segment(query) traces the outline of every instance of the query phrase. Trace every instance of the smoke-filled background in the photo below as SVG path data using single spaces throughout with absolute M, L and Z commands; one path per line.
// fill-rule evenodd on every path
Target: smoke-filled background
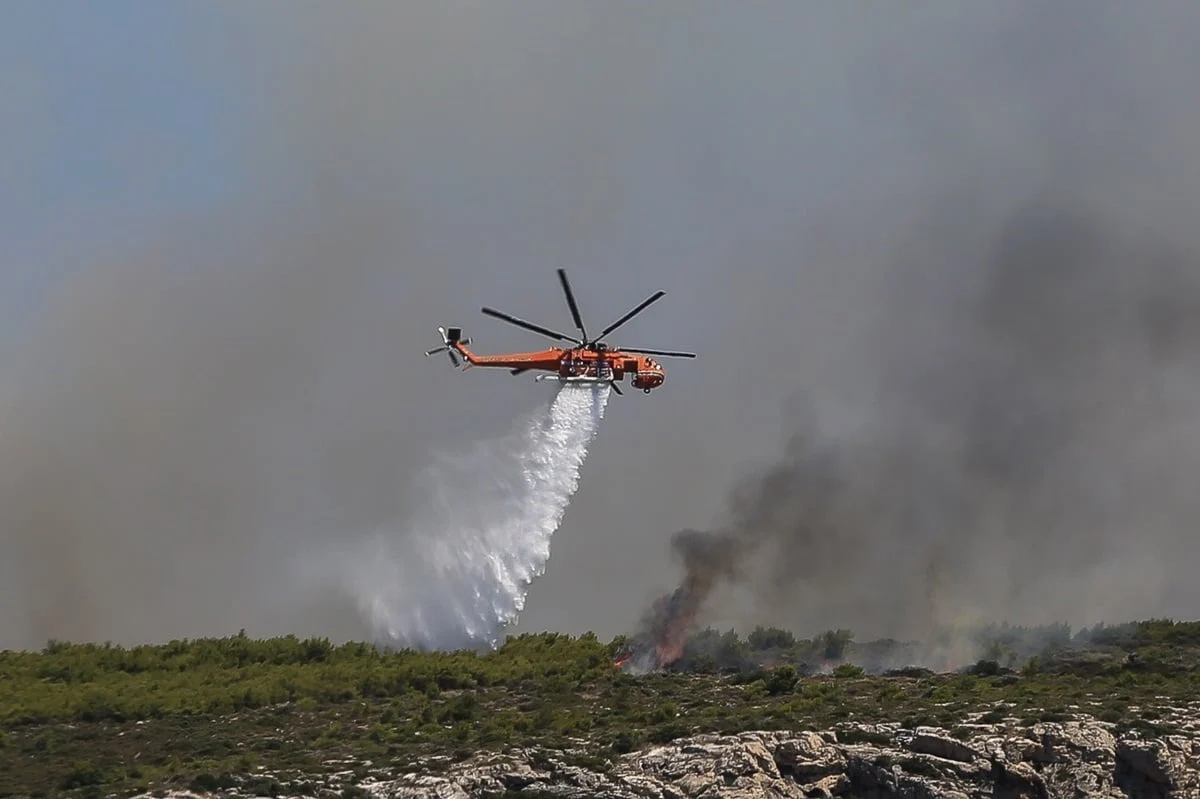
M 501 436 L 549 390 L 503 372 L 458 374 L 421 352 L 436 344 L 436 324 L 462 324 L 481 352 L 541 346 L 545 341 L 479 315 L 484 303 L 559 328 L 570 324 L 552 269 L 568 267 L 587 321 L 601 326 L 659 287 L 669 292 L 612 343 L 697 350 L 700 360 L 671 362 L 661 391 L 614 398 L 540 580 L 531 589 L 522 628 L 625 633 L 681 577 L 673 530 L 728 530 L 749 580 L 715 583 L 710 620 L 901 635 L 958 614 L 1031 621 L 1197 614 L 1192 482 L 1200 404 L 1193 353 L 1200 274 L 1198 115 L 1192 102 L 1200 9 L 1098 2 L 967 4 L 946 1 L 904 5 L 661 3 L 283 3 L 182 5 L 7 3 L 0 12 L 0 276 L 6 350 L 0 394 L 0 646 L 39 646 L 48 638 L 139 640 L 234 632 L 366 635 L 354 603 L 338 587 L 291 568 L 297 557 L 356 542 L 404 517 L 421 498 L 411 481 L 441 448 Z

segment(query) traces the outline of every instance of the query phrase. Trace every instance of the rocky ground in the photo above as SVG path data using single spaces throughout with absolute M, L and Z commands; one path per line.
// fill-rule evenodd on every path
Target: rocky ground
M 845 724 L 822 732 L 748 732 L 735 735 L 700 735 L 625 754 L 611 763 L 582 763 L 570 754 L 525 749 L 473 759 L 446 767 L 433 760 L 416 772 L 394 779 L 365 779 L 349 793 L 389 799 L 463 799 L 479 797 L 607 797 L 611 799 L 715 799 L 722 797 L 854 797 L 861 799 L 965 799 L 969 797 L 1005 797 L 1009 799 L 1051 799 L 1062 797 L 1200 798 L 1200 704 L 1175 709 L 1182 734 L 1151 737 L 1138 733 L 1114 734 L 1114 726 L 1084 715 L 1065 722 L 1020 724 L 1016 718 L 993 724 L 973 723 L 951 730 L 934 727 L 903 728 L 898 724 Z M 213 792 L 228 796 L 239 794 L 238 786 L 228 785 Z

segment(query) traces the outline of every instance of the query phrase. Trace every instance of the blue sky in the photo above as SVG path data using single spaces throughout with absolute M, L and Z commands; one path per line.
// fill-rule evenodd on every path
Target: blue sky
M 5 253 L 0 283 L 7 318 L 22 318 L 37 305 L 44 289 L 81 257 L 88 257 L 89 246 L 114 247 L 148 229 L 173 223 L 191 213 L 213 207 L 235 188 L 241 168 L 237 146 L 240 96 L 236 89 L 241 48 L 227 46 L 234 32 L 221 26 L 222 16 L 200 3 L 117 2 L 8 2 L 0 7 L 0 220 Z

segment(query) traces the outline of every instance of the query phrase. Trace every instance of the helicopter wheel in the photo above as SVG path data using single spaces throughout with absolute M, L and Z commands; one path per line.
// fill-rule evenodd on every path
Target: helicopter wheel
M 643 391 L 648 394 L 652 390 L 649 388 L 644 388 Z

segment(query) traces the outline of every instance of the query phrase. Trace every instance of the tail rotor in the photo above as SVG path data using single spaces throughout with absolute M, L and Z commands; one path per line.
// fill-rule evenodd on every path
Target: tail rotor
M 454 344 L 459 343 L 466 345 L 470 343 L 470 339 L 461 339 L 461 328 L 453 328 L 447 329 L 439 326 L 438 331 L 443 341 L 443 345 L 425 352 L 425 356 L 428 357 L 445 351 L 454 367 L 459 367 L 461 363 L 456 353 L 456 349 Z

